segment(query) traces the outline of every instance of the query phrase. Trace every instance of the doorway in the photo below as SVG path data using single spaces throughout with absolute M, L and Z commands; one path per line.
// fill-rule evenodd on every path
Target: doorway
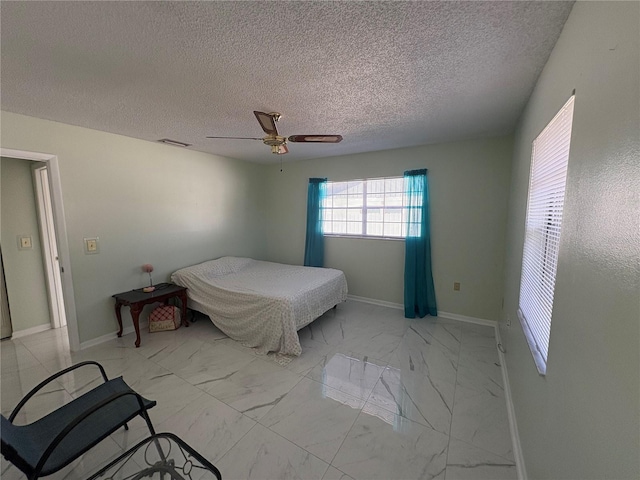
M 73 352 L 79 350 L 80 346 L 74 296 L 68 242 L 62 197 L 62 193 L 57 156 L 48 154 L 9 149 L 0 147 L 0 156 L 40 162 L 44 162 L 46 172 L 44 176 L 40 174 L 41 181 L 45 182 L 44 178 L 46 175 L 46 186 L 42 182 L 43 192 L 48 186 L 49 194 L 50 220 L 51 232 L 50 237 L 55 245 L 55 249 L 52 254 L 54 262 L 50 264 L 53 271 L 53 265 L 58 274 L 58 292 L 54 296 L 57 303 L 58 319 L 59 326 L 66 321 L 70 348 Z M 55 276 L 51 281 L 51 286 L 55 289 Z M 44 250 L 51 252 L 50 247 L 45 246 Z M 40 217 L 46 217 L 46 211 Z M 43 242 L 47 242 L 44 235 Z M 63 315 L 59 314 L 61 308 Z M 8 283 L 12 280 L 7 278 Z

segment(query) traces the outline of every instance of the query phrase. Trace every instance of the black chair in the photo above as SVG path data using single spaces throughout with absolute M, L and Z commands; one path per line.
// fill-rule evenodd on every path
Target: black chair
M 1 416 L 1 452 L 4 457 L 22 471 L 30 479 L 35 479 L 55 473 L 85 453 L 123 425 L 128 430 L 127 423 L 138 415 L 143 417 L 152 435 L 156 433 L 146 410 L 155 406 L 156 402 L 145 399 L 130 388 L 121 377 L 109 380 L 102 366 L 95 361 L 85 361 L 63 370 L 48 378 L 32 389 L 20 402 L 7 419 Z M 14 425 L 13 421 L 25 403 L 43 387 L 55 379 L 71 371 L 87 365 L 97 366 L 104 380 L 102 384 L 42 418 L 28 425 Z

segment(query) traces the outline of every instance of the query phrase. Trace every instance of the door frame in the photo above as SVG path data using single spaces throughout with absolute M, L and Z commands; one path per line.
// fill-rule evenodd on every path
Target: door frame
M 63 295 L 69 341 L 71 351 L 80 351 L 80 344 L 76 311 L 68 240 L 63 203 L 58 159 L 57 155 L 4 148 L 0 146 L 0 156 L 44 162 L 47 164 L 55 229 L 61 273 Z
M 1 316 L 2 320 L 0 329 L 3 330 L 0 334 L 0 339 L 4 339 L 11 338 L 13 331 L 11 320 L 10 310 L 8 302 L 8 296 L 6 288 L 5 275 L 2 254 L 2 250 L 0 245 L 0 308 L 2 313 Z

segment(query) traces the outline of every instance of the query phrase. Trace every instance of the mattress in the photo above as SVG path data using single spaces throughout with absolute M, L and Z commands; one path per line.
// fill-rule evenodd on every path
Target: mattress
M 187 294 L 192 305 L 196 305 L 198 310 L 207 315 L 218 328 L 230 337 L 247 346 L 256 348 L 259 353 L 275 352 L 281 354 L 295 356 L 300 355 L 301 349 L 297 331 L 305 326 L 339 303 L 345 301 L 347 296 L 347 282 L 343 272 L 335 269 L 295 266 L 261 261 L 240 257 L 224 257 L 175 271 L 171 277 L 172 282 L 187 288 Z

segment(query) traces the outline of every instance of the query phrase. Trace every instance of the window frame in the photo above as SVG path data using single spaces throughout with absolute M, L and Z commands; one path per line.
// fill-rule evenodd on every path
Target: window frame
M 407 213 L 409 207 L 405 204 L 406 188 L 406 180 L 404 176 L 401 175 L 397 176 L 379 177 L 352 179 L 340 181 L 327 181 L 327 186 L 337 184 L 347 184 L 350 182 L 362 182 L 362 206 L 358 208 L 362 211 L 361 227 L 361 232 L 357 234 L 351 233 L 344 233 L 326 232 L 324 228 L 325 216 L 325 210 L 335 210 L 335 207 L 327 208 L 321 205 L 321 215 L 323 219 L 323 236 L 330 237 L 369 239 L 399 241 L 403 241 L 407 238 L 408 229 L 407 225 L 408 221 L 408 217 Z M 386 195 L 388 193 L 400 193 L 403 197 L 403 201 L 401 206 L 373 206 L 369 207 L 367 204 L 367 185 L 372 181 L 385 181 L 385 186 L 387 180 L 400 180 L 404 183 L 401 192 L 382 192 Z M 382 222 L 372 222 L 375 223 L 381 223 L 384 231 L 384 215 L 385 209 L 397 209 L 401 210 L 401 222 L 388 222 L 391 223 L 399 223 L 401 228 L 401 236 L 367 234 L 367 209 L 381 209 L 383 218 Z M 349 210 L 348 204 L 344 209 Z M 344 222 L 349 222 L 348 217 Z
M 526 211 L 520 284 L 517 315 L 520 322 L 539 374 L 546 375 L 551 333 L 551 328 L 564 209 L 575 100 L 574 93 L 534 140 L 532 144 L 532 148 Z

